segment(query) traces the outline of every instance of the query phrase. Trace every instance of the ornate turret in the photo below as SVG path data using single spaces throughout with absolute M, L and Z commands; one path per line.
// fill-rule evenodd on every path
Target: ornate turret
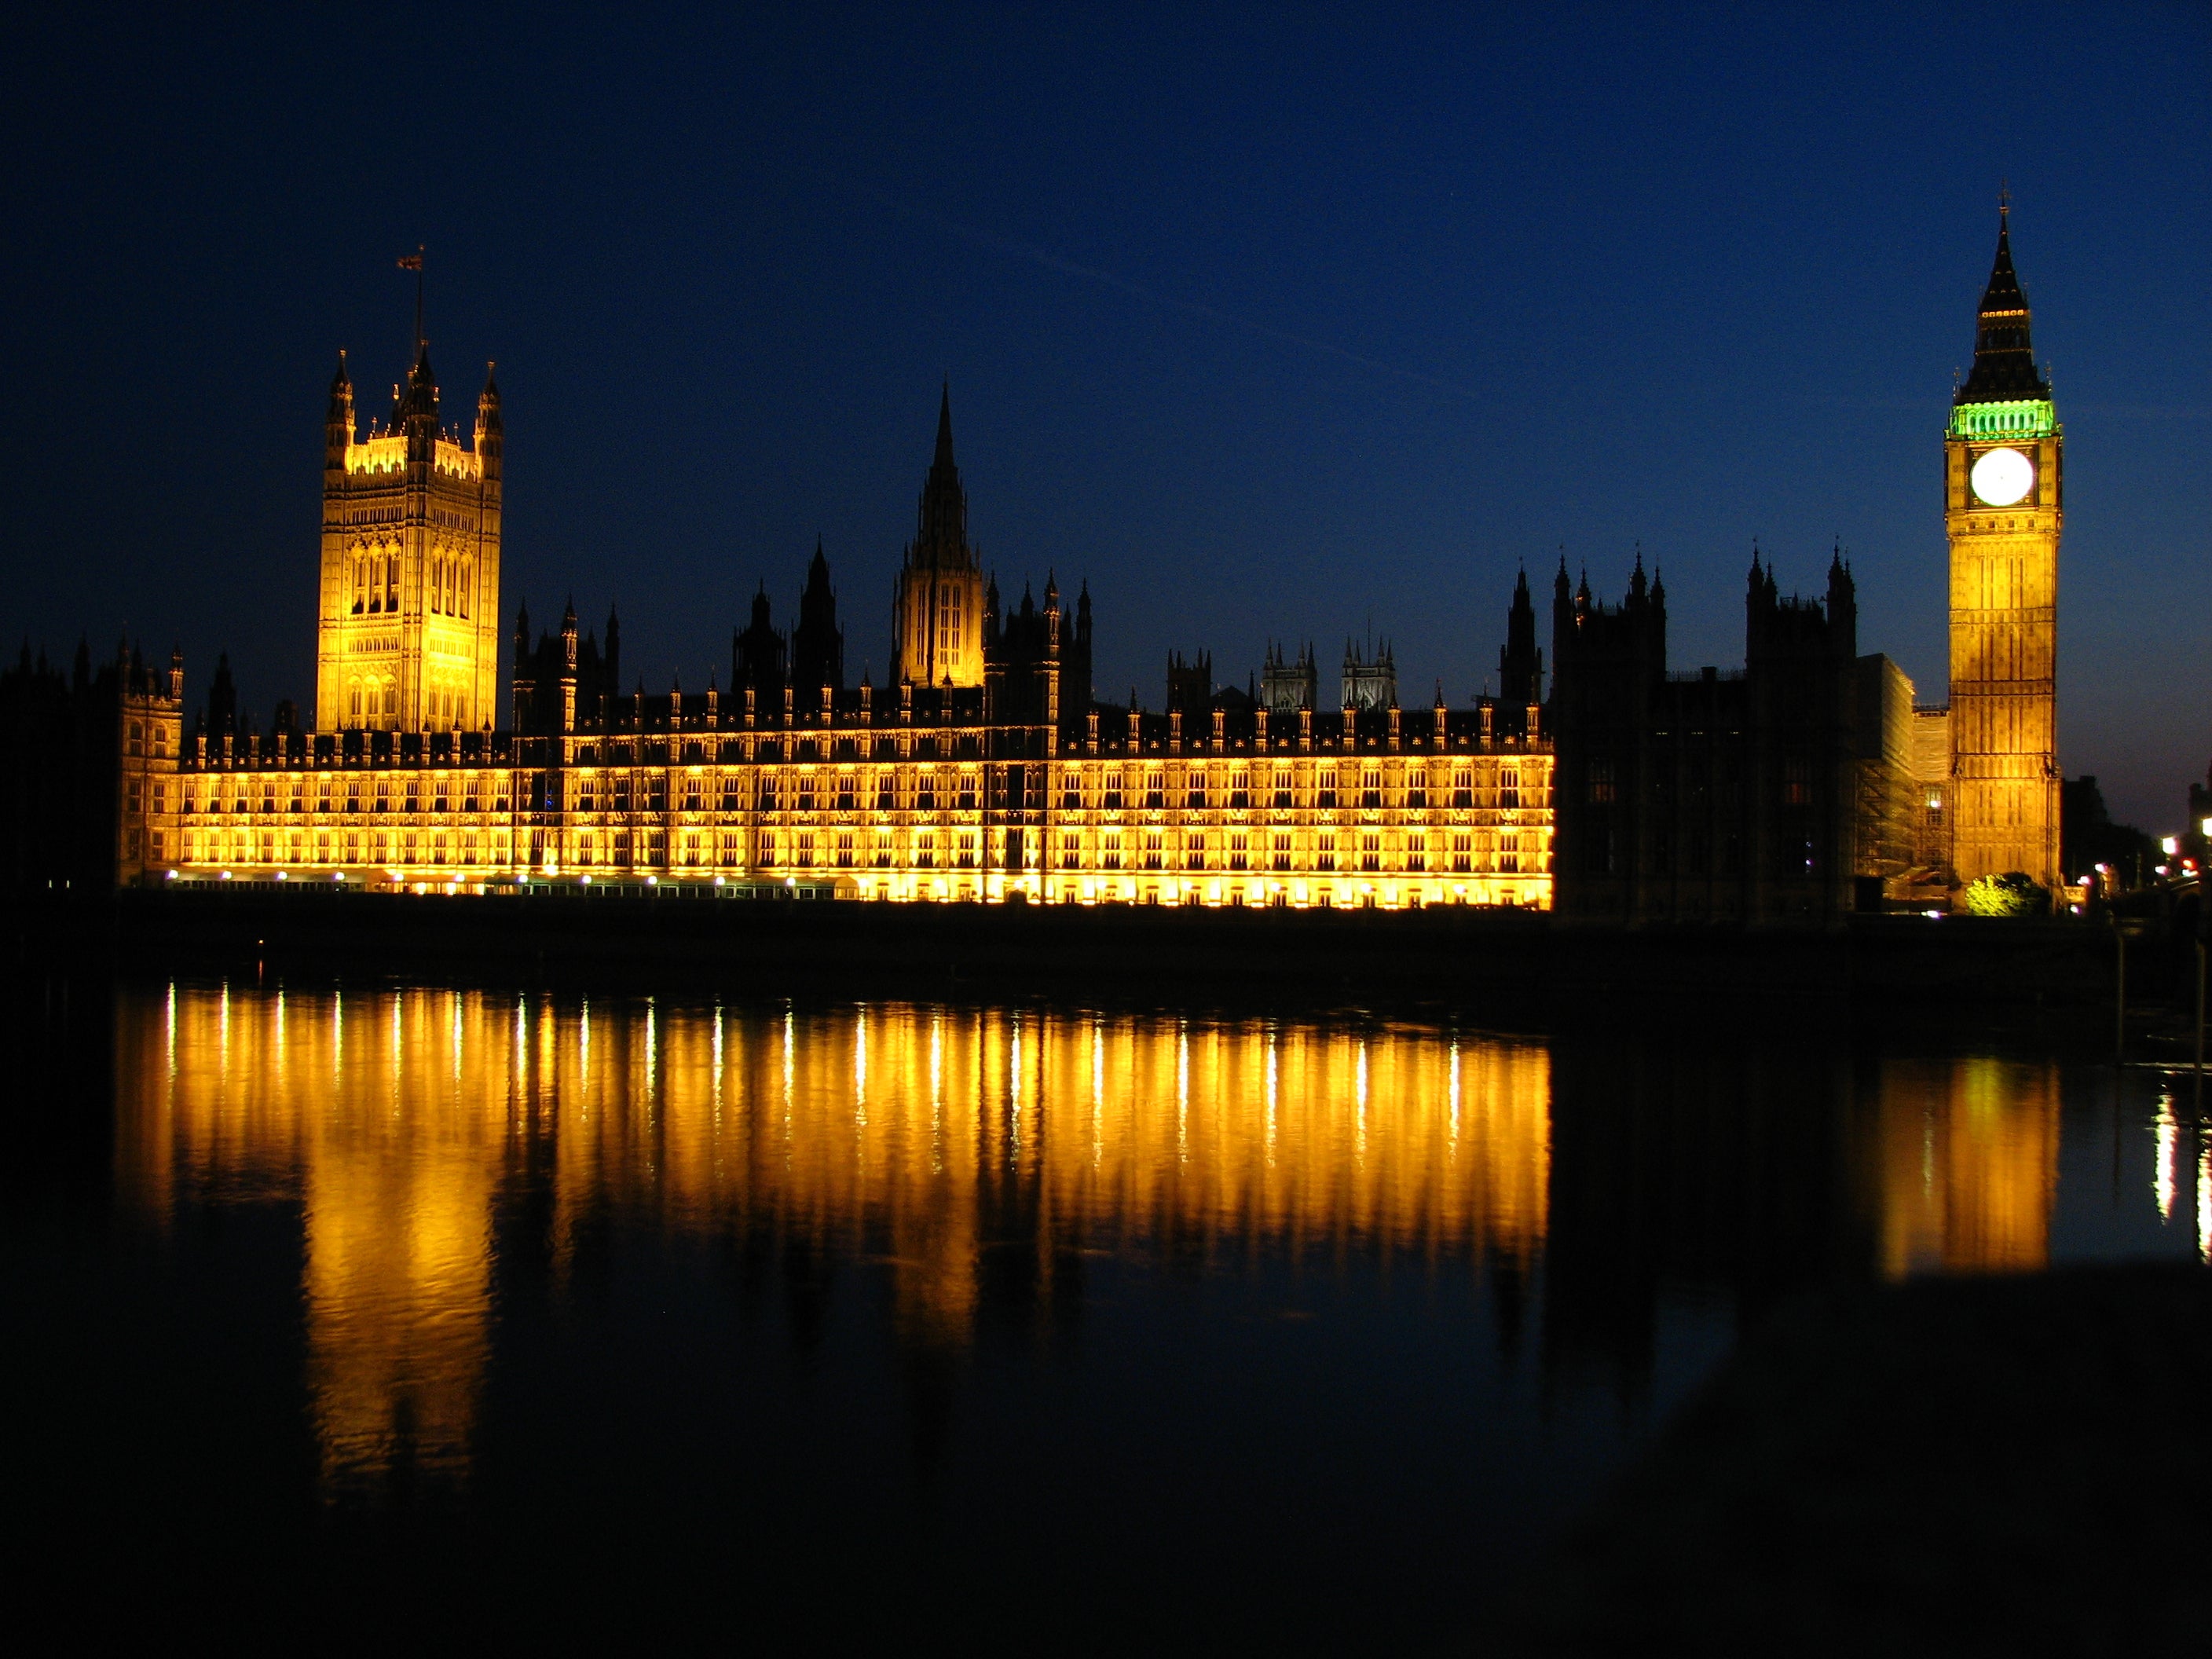
M 771 623 L 771 605 L 763 583 L 752 601 L 749 626 L 732 634 L 732 684 L 735 690 L 751 687 L 763 709 L 779 703 L 786 677 L 786 641 Z
M 479 397 L 474 438 L 474 451 L 482 459 L 485 477 L 489 480 L 498 477 L 503 448 L 503 428 L 500 395 L 495 378 L 495 364 L 488 362 L 486 383 Z
M 393 412 L 396 431 L 408 439 L 408 457 L 410 463 L 426 463 L 434 461 L 434 447 L 439 434 L 439 391 L 424 342 L 419 349 L 417 359 Z
M 1848 562 L 1842 558 L 1839 541 L 1833 550 L 1828 573 L 1827 613 L 1832 629 L 1839 630 L 1846 648 L 1855 652 L 1856 633 L 1856 586 Z
M 337 370 L 331 386 L 326 418 L 325 469 L 343 470 L 346 450 L 352 441 L 355 429 L 355 411 L 353 387 L 349 379 L 345 351 L 340 350 Z

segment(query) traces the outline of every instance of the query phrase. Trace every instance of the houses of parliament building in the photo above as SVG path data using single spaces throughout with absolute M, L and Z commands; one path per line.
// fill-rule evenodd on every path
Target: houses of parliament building
M 1938 895 L 1980 873 L 2018 869 L 2056 884 L 2055 614 L 2060 436 L 2002 226 L 1975 349 L 1944 436 L 1944 513 L 1951 544 L 1951 701 L 1923 708 L 1895 665 L 1857 652 L 1856 586 L 1839 550 L 1814 599 L 1784 598 L 1771 563 L 1753 560 L 1743 669 L 1669 670 L 1664 583 L 1638 564 L 1618 606 L 1559 569 L 1553 583 L 1550 684 L 1527 575 L 1510 598 L 1497 693 L 1465 706 L 1401 707 L 1389 649 L 1348 651 L 1335 706 L 1322 706 L 1312 650 L 1274 651 L 1246 690 L 1215 685 L 1210 657 L 1170 657 L 1162 709 L 1103 703 L 1094 696 L 1090 592 L 1001 594 L 972 544 L 947 396 L 892 596 L 892 667 L 884 684 L 848 684 L 837 594 L 818 546 L 787 631 L 763 590 L 733 635 L 728 684 L 653 692 L 623 683 L 619 619 L 587 630 L 571 609 L 539 632 L 519 607 L 500 684 L 502 428 L 500 392 L 488 375 L 467 437 L 446 425 L 427 348 L 382 421 L 361 432 L 343 358 L 328 395 L 313 715 L 281 708 L 265 732 L 240 720 L 226 665 L 188 722 L 181 659 L 151 665 L 129 650 L 95 672 L 81 654 L 74 688 L 26 663 L 0 678 L 0 715 L 35 738 L 40 709 L 94 698 L 111 744 L 94 813 L 113 828 L 104 868 L 121 884 L 313 882 L 431 892 L 554 887 L 621 893 L 1396 908 L 1455 904 L 1557 908 L 1563 921 L 1812 921 Z M 9 805 L 11 881 L 25 885 L 31 806 Z
M 118 855 L 123 880 L 325 881 L 428 891 L 551 884 L 739 895 L 780 889 L 861 898 L 1308 906 L 1549 905 L 1552 754 L 1538 708 L 1541 666 L 1525 580 L 1510 618 L 1504 699 L 1403 710 L 1363 672 L 1344 707 L 1316 708 L 1313 672 L 1269 672 L 1266 699 L 1211 684 L 1210 665 L 1173 664 L 1164 710 L 1101 705 L 1091 694 L 1092 600 L 1047 586 L 1006 603 L 975 557 L 946 398 L 893 598 L 894 668 L 885 686 L 848 684 L 836 592 L 817 547 L 789 631 L 777 629 L 764 592 L 733 638 L 729 685 L 651 693 L 623 684 L 619 618 L 586 632 L 572 610 L 533 637 L 526 608 L 515 619 L 505 729 L 495 729 L 502 434 L 498 390 L 487 380 L 469 446 L 440 424 L 440 392 L 424 350 L 384 423 L 356 437 L 352 388 L 343 361 L 329 396 L 314 714 L 257 733 L 239 720 L 227 665 L 218 667 L 206 712 L 187 729 L 180 665 L 116 665 L 124 690 Z

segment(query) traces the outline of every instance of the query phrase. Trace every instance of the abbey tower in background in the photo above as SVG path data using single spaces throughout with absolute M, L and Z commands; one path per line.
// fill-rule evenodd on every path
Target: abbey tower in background
M 1949 553 L 1949 789 L 1951 862 L 1957 882 L 2018 870 L 2053 890 L 2060 884 L 2060 773 L 2056 753 L 2056 696 L 2057 556 L 2062 522 L 2062 437 L 2048 381 L 2036 366 L 2030 340 L 2030 312 L 2012 262 L 2003 210 L 1993 270 L 1980 306 L 1973 368 L 1957 392 L 1946 439 L 1945 496 Z
M 314 730 L 473 731 L 491 727 L 501 714 L 498 667 L 502 431 L 498 390 L 490 375 L 478 400 L 472 447 L 441 427 L 437 386 L 425 346 L 418 340 L 416 361 L 404 389 L 396 387 L 390 421 L 357 435 L 352 387 L 343 356 L 330 392 L 326 423 Z

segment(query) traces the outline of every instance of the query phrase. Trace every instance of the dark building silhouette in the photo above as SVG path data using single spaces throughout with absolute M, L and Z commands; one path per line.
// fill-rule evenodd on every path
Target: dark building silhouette
M 1536 709 L 1544 700 L 1544 654 L 1536 643 L 1536 620 L 1524 568 L 1519 574 L 1508 614 L 1506 641 L 1500 656 L 1499 720 L 1503 730 L 1527 736 Z
M 1910 716 L 1910 682 L 1862 669 L 1856 650 L 1856 586 L 1839 554 L 1831 562 L 1825 599 L 1784 599 L 1755 555 L 1746 598 L 1746 663 L 1741 672 L 1668 672 L 1665 588 L 1637 562 L 1625 600 L 1616 608 L 1594 600 L 1586 579 L 1571 591 L 1564 561 L 1555 581 L 1552 731 L 1557 750 L 1556 908 L 1564 921 L 1632 924 L 1660 921 L 1826 925 L 1838 921 L 1868 895 L 1857 884 L 1879 842 L 1871 827 L 1862 842 L 1863 758 L 1886 768 L 1885 800 L 1910 786 L 1909 738 L 1885 750 L 1882 710 L 1869 709 L 1861 732 L 1860 681 L 1901 687 L 1900 719 Z
M 763 583 L 751 602 L 750 620 L 744 629 L 732 632 L 732 691 L 738 696 L 750 690 L 757 708 L 763 709 L 781 708 L 787 679 L 787 643 L 783 635 L 772 625 L 770 601 Z
M 604 649 L 593 633 L 580 634 L 573 600 L 566 605 L 559 634 L 544 634 L 532 645 L 526 604 L 519 607 L 514 644 L 514 670 L 512 684 L 514 730 L 524 732 L 550 733 L 600 720 L 620 693 L 619 627 L 617 613 L 611 606 Z
M 824 687 L 836 691 L 844 690 L 844 636 L 836 619 L 836 598 L 822 546 L 818 539 L 799 605 L 799 621 L 790 641 L 792 683 L 800 696 L 814 699 Z
M 1212 664 L 1210 652 L 1198 651 L 1187 660 L 1180 650 L 1170 652 L 1166 672 L 1166 708 L 1170 713 L 1194 714 L 1209 709 L 1213 697 Z
M 1019 607 L 1001 616 L 995 582 L 988 590 L 984 635 L 987 718 L 992 721 L 1058 726 L 1062 717 L 1062 699 L 1066 695 L 1063 620 L 1056 581 L 1048 576 L 1042 609 L 1038 607 L 1026 585 Z
M 119 647 L 115 659 L 94 668 L 88 644 L 81 643 L 66 677 L 25 644 L 17 665 L 0 673 L 0 898 L 14 902 L 100 897 L 177 854 L 173 827 L 177 761 L 182 750 L 183 657 L 173 651 L 166 670 L 151 669 L 136 647 Z M 227 750 L 228 736 L 214 740 Z

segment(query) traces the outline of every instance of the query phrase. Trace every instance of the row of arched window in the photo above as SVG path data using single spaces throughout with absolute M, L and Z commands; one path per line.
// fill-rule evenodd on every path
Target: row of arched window
M 353 728 L 397 727 L 400 713 L 398 678 L 370 675 L 349 680 L 347 696 L 347 724 Z M 434 685 L 425 693 L 422 724 L 432 730 L 470 729 L 471 700 L 466 690 L 447 685 Z
M 356 615 L 395 612 L 399 610 L 400 559 L 396 550 L 356 554 L 352 562 L 352 612 Z M 430 559 L 426 586 L 426 605 L 430 613 L 466 618 L 471 615 L 473 574 L 471 562 L 459 556 L 440 555 Z
M 398 690 L 397 680 L 370 676 L 349 682 L 348 707 L 349 723 L 356 726 L 380 724 L 386 717 L 396 717 L 398 712 Z
M 432 613 L 466 617 L 471 614 L 471 573 L 469 564 L 459 557 L 440 556 L 431 559 L 428 605 Z
M 380 554 L 356 555 L 353 560 L 353 613 L 358 615 L 398 611 L 399 558 L 396 551 Z

